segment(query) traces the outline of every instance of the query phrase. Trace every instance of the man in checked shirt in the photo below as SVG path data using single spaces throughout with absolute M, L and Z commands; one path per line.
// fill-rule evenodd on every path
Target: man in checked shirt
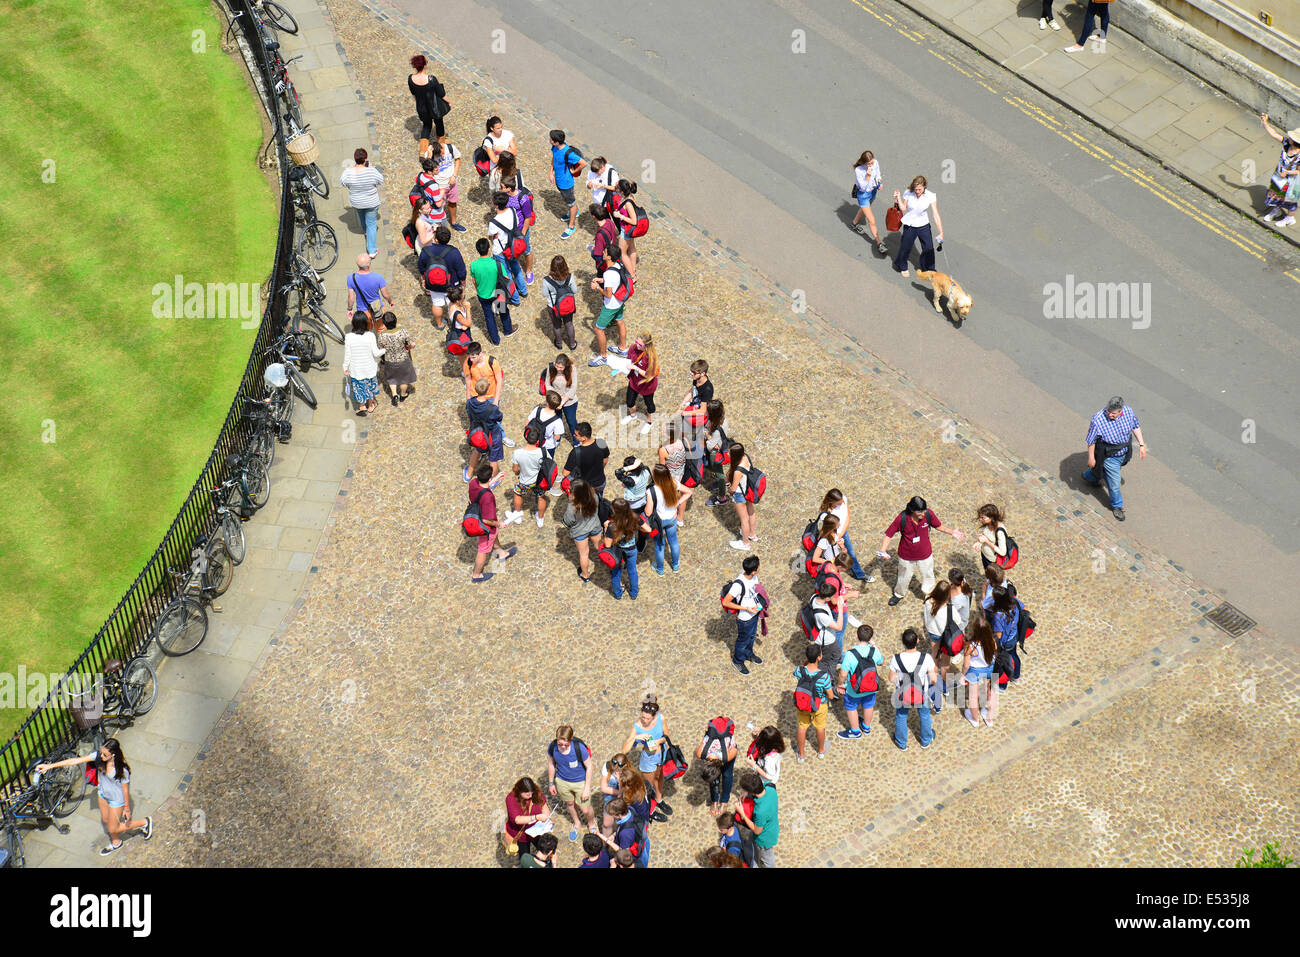
M 1096 486 L 1104 479 L 1108 489 L 1112 511 L 1117 520 L 1122 521 L 1126 519 L 1121 490 L 1121 468 L 1131 457 L 1131 440 L 1136 437 L 1141 459 L 1147 457 L 1146 447 L 1137 416 L 1120 396 L 1112 396 L 1105 407 L 1092 417 L 1086 439 L 1088 467 L 1083 473 L 1084 480 Z M 1099 459 L 1101 464 L 1102 479 L 1096 475 Z

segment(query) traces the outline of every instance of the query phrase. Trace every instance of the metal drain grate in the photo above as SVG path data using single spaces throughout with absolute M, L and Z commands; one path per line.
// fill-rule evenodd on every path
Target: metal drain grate
M 1256 623 L 1233 605 L 1224 601 L 1206 616 L 1207 620 L 1218 628 L 1234 638 L 1239 637 L 1254 627 Z

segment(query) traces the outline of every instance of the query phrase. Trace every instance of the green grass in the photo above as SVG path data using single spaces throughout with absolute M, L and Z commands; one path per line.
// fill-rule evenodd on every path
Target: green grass
M 236 318 L 155 319 L 153 287 L 180 274 L 192 282 L 262 283 L 270 269 L 276 234 L 276 201 L 255 161 L 262 142 L 259 110 L 240 63 L 220 51 L 224 22 L 206 0 L 166 0 L 142 4 L 89 0 L 0 0 L 0 85 L 7 96 L 0 118 L 0 154 L 6 157 L 5 196 L 0 211 L 0 325 L 8 347 L 0 376 L 0 503 L 0 671 L 62 672 L 71 665 L 149 559 L 209 456 L 256 336 Z M 206 52 L 193 52 L 195 30 L 206 33 Z M 0 722 L 12 727 L 23 716 L 8 712 Z M 42 180 L 52 160 L 54 182 Z

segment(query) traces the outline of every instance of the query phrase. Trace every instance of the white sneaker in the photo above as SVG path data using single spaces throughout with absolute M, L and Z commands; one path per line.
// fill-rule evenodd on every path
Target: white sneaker
M 1048 23 L 1053 31 L 1059 31 L 1060 27 L 1058 23 L 1053 19 Z
M 848 615 L 847 618 L 847 622 L 850 627 L 855 629 L 861 626 L 862 622 L 856 616 Z
M 639 434 L 643 435 L 648 434 L 652 429 L 652 425 L 646 422 L 640 430 Z
M 1046 18 L 1040 18 L 1038 22 L 1039 28 L 1041 30 L 1046 30 L 1048 26 Z
M 503 437 L 503 442 L 504 446 L 508 448 L 515 448 L 516 446 L 515 441 L 507 437 Z
M 1272 222 L 1284 211 L 1279 207 L 1274 207 L 1264 214 L 1261 218 L 1263 222 Z
M 558 496 L 563 494 L 563 490 L 560 486 L 555 486 L 548 491 L 551 496 Z
M 749 544 L 742 540 L 734 540 L 729 542 L 730 547 L 740 550 L 749 550 Z
M 1293 215 L 1289 215 L 1285 218 L 1277 222 L 1278 227 L 1284 227 L 1293 225 L 1296 223 L 1296 219 Z
M 621 419 L 621 424 L 627 425 L 637 420 L 637 416 L 629 414 L 625 416 Z
M 539 515 L 535 517 L 536 524 L 539 529 L 544 527 L 544 517 Z

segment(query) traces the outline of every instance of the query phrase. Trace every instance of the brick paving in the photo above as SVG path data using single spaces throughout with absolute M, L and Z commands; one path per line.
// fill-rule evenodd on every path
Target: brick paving
M 574 549 L 554 520 L 509 529 L 520 551 L 486 587 L 468 582 L 473 547 L 456 528 L 464 504 L 461 382 L 441 358 L 441 338 L 417 312 L 417 287 L 404 249 L 389 272 L 422 376 L 414 401 L 371 417 L 291 618 L 190 770 L 187 786 L 160 809 L 155 840 L 130 844 L 119 865 L 500 865 L 496 842 L 504 792 L 520 774 L 544 775 L 544 747 L 557 723 L 572 723 L 602 761 L 621 746 L 642 690 L 658 691 L 670 733 L 692 751 L 707 718 L 725 712 L 741 727 L 774 723 L 793 739 L 790 669 L 803 647 L 792 617 L 810 587 L 790 570 L 794 542 L 827 486 L 848 493 L 863 554 L 908 496 L 920 491 L 948 524 L 969 528 L 979 503 L 1002 502 L 1025 555 L 1013 576 L 1039 621 L 1021 681 L 1005 699 L 997 728 L 974 731 L 949 706 L 936 720 L 936 746 L 899 753 L 889 742 L 890 706 L 878 708 L 876 732 L 861 742 L 832 741 L 827 759 L 782 768 L 780 863 L 865 864 L 932 837 L 934 857 L 962 847 L 960 827 L 932 828 L 979 793 L 983 824 L 1031 834 L 1032 840 L 989 848 L 986 863 L 1230 863 L 1239 847 L 1295 834 L 1293 720 L 1296 678 L 1291 662 L 1260 653 L 1273 640 L 1258 628 L 1231 642 L 1202 620 L 1218 600 L 1181 569 L 1124 538 L 1096 501 L 1009 454 L 812 313 L 792 314 L 783 291 L 647 194 L 654 230 L 642 243 L 639 290 L 628 308 L 630 334 L 649 328 L 662 345 L 664 405 L 686 391 L 689 360 L 705 355 L 732 428 L 771 477 L 770 497 L 758 508 L 763 578 L 775 600 L 771 634 L 758 645 L 767 662 L 743 679 L 727 663 L 733 623 L 718 612 L 717 590 L 738 569 L 733 514 L 692 505 L 682 537 L 683 573 L 659 578 L 644 564 L 640 599 L 615 603 L 601 571 L 594 589 L 578 585 Z M 480 117 L 499 112 L 520 141 L 522 164 L 540 199 L 535 262 L 561 251 L 587 277 L 583 233 L 561 244 L 554 196 L 544 188 L 547 117 L 519 111 L 520 101 L 431 33 L 382 6 L 332 4 L 327 12 L 373 115 L 369 148 L 387 158 L 386 210 L 401 209 L 416 169 L 405 61 L 416 48 L 431 54 L 454 107 L 448 128 L 456 145 L 473 147 Z M 691 865 L 713 841 L 703 786 L 694 772 L 668 788 L 678 813 L 652 831 L 654 865 Z M 517 434 L 535 399 L 534 374 L 552 356 L 533 291 L 516 335 L 492 351 L 507 363 L 506 426 Z M 1194 804 L 1203 789 L 1205 754 L 1212 755 L 1217 798 L 1249 799 L 1266 810 L 1215 835 L 1141 803 L 1122 785 L 1134 775 L 1168 807 Z M 580 416 L 602 428 L 615 452 L 647 450 L 616 428 L 618 393 L 604 371 L 579 367 Z M 850 610 L 876 627 L 886 653 L 896 650 L 899 630 L 920 620 L 916 599 L 888 608 L 888 587 L 876 582 Z M 1106 827 L 1157 834 L 1138 846 L 1053 839 L 1077 819 L 1079 804 L 1106 812 Z M 481 189 L 462 202 L 464 251 L 484 222 Z M 935 564 L 977 570 L 972 551 L 943 538 Z M 815 396 L 800 363 L 811 347 L 822 349 Z M 1256 680 L 1249 699 L 1232 700 L 1243 670 Z M 1268 721 L 1286 725 L 1277 742 L 1260 743 Z M 580 309 L 584 347 L 597 302 Z M 561 842 L 560 866 L 576 864 L 577 851 Z M 381 247 L 395 239 L 398 223 L 386 222 Z M 1190 820 L 1212 820 L 1214 802 Z M 1179 733 L 1156 733 L 1178 718 Z

